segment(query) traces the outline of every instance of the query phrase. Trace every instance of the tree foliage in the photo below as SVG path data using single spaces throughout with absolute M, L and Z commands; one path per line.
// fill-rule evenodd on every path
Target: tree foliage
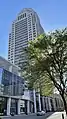
M 66 112 L 67 114 L 67 104 L 65 98 L 65 94 L 67 97 L 66 88 L 66 81 L 67 79 L 65 77 L 67 73 L 67 28 L 60 30 L 55 30 L 57 31 L 53 32 L 46 34 L 46 33 L 42 35 L 39 36 L 39 37 L 32 41 L 30 41 L 28 49 L 29 63 L 28 67 L 29 75 L 35 76 L 33 77 L 39 76 L 39 78 L 36 78 L 40 80 L 38 81 L 43 81 L 43 78 L 41 77 L 45 77 L 45 74 L 47 74 L 49 81 L 51 78 L 51 84 L 53 81 L 54 86 L 56 87 L 60 94 L 63 100 Z M 37 79 L 35 78 L 34 78 L 35 80 Z M 45 80 L 46 82 L 46 77 Z
M 50 78 L 47 73 L 46 71 L 45 73 L 39 69 L 41 68 L 41 67 L 37 61 L 36 59 L 34 62 L 34 57 L 33 59 L 31 54 L 33 49 L 32 45 L 29 46 L 29 47 L 21 49 L 24 50 L 22 51 L 26 53 L 26 61 L 23 62 L 25 63 L 22 63 L 20 67 L 21 67 L 21 74 L 23 78 L 24 76 L 24 79 L 28 81 L 28 88 L 31 89 L 35 88 L 36 90 L 36 91 L 40 92 L 41 95 L 47 95 L 45 96 L 52 95 L 53 94 L 53 90 L 54 88 L 53 84 L 51 80 L 48 79 Z M 36 65 L 33 63 L 36 62 Z M 21 56 L 22 58 L 22 55 Z M 19 63 L 20 65 L 20 62 Z

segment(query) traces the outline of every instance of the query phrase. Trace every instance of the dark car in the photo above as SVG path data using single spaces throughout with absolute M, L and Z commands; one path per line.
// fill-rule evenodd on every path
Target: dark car
M 14 116 L 14 112 L 11 112 L 11 116 Z

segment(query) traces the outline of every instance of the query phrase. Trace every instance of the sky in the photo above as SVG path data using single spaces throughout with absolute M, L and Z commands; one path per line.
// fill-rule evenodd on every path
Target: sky
M 2 56 L 6 58 L 7 60 L 8 52 L 8 36 L 10 31 L 11 25 L 13 20 L 15 20 L 18 13 L 24 8 L 33 8 L 37 13 L 40 19 L 41 24 L 45 31 L 51 31 L 56 29 L 60 29 L 66 27 L 67 27 L 67 0 L 0 0 L 0 56 Z

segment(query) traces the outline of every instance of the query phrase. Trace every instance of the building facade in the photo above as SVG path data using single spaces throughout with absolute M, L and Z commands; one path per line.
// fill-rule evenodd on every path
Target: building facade
M 64 107 L 62 99 L 60 98 L 55 97 L 54 99 L 54 97 L 40 96 L 40 94 L 34 90 L 32 90 L 32 93 L 31 91 L 33 97 L 32 101 L 31 99 L 30 90 L 26 90 L 28 91 L 25 91 L 23 96 L 9 96 L 5 95 L 7 96 L 1 95 L 0 96 L 0 102 L 3 101 L 4 102 L 4 106 L 2 106 L 4 110 L 5 109 L 7 113 L 7 115 L 10 115 L 11 112 L 14 112 L 16 114 L 21 114 L 26 113 L 24 114 L 36 113 L 43 110 L 44 111 L 48 112 L 63 111 L 64 109 Z
M 0 56 L 0 68 L 2 68 L 8 71 L 20 76 L 19 69 L 20 71 L 20 69 L 18 66 L 14 65 L 4 58 Z
M 24 91 L 24 79 L 17 75 L 6 70 L 2 68 L 0 68 L 0 94 L 5 95 L 12 96 L 16 96 L 19 95 L 17 96 L 23 95 Z
M 63 103 L 61 97 L 60 97 L 57 95 L 52 96 L 54 97 L 40 96 L 40 93 L 36 92 L 34 88 L 34 90 L 28 90 L 27 83 L 24 79 L 19 76 L 18 69 L 16 69 L 17 67 L 1 57 L 0 60 L 0 107 L 3 107 L 1 108 L 0 109 L 0 113 L 3 113 L 5 109 L 6 110 L 6 114 L 9 115 L 10 115 L 11 112 L 14 112 L 15 114 L 28 113 L 28 114 L 31 113 L 37 113 L 39 111 L 43 110 L 48 112 L 49 111 L 59 111 L 64 109 Z M 13 68 L 10 68 L 11 67 Z M 13 70 L 10 70 L 11 69 Z
M 28 90 L 27 83 L 19 74 L 19 67 L 16 66 L 9 62 L 5 59 L 2 57 L 0 57 L 0 114 L 4 112 L 5 109 L 8 116 L 9 115 L 10 115 L 11 112 L 14 112 L 15 114 L 19 114 L 19 112 L 21 113 L 25 113 L 27 110 L 28 103 L 30 103 L 30 107 L 33 106 L 33 100 L 31 98 L 30 94 Z M 19 105 L 20 102 L 20 107 Z
M 24 48 L 28 46 L 28 42 L 29 40 L 33 40 L 39 35 L 43 33 L 44 33 L 44 31 L 40 23 L 40 22 L 39 18 L 37 14 L 33 9 L 29 8 L 26 8 L 22 10 L 18 15 L 15 21 L 13 21 L 12 26 L 12 27 L 11 31 L 9 35 L 9 39 L 8 54 L 8 61 L 9 61 L 14 64 L 17 65 L 19 65 L 19 61 L 20 63 L 20 64 L 24 62 L 25 62 L 26 58 L 26 54 L 23 49 Z M 22 54 L 22 58 L 21 56 Z

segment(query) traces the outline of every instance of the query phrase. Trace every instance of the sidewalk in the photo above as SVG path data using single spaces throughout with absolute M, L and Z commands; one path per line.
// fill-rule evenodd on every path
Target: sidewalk
M 62 119 L 62 113 L 64 114 L 64 119 L 67 119 L 65 112 L 54 112 L 56 113 L 54 113 L 46 119 Z

